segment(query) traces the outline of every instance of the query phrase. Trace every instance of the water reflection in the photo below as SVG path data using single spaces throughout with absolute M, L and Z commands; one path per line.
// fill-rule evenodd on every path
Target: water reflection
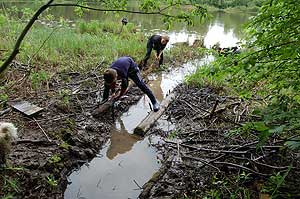
M 119 118 L 118 117 L 118 122 L 119 128 L 116 128 L 116 126 L 112 128 L 110 142 L 111 142 L 107 151 L 106 156 L 111 160 L 115 158 L 118 154 L 123 154 L 131 150 L 134 144 L 138 141 L 142 140 L 143 139 L 139 136 L 133 134 L 129 134 L 127 130 L 124 125 L 123 121 Z
M 163 76 L 162 78 L 162 74 L 160 74 L 156 75 L 158 74 L 154 75 L 156 74 L 152 75 L 148 78 L 150 80 L 149 84 L 148 84 L 157 100 L 160 101 L 162 101 L 164 97 L 164 95 L 163 91 L 161 87 Z
M 234 33 L 233 29 L 229 29 L 226 33 L 225 30 L 224 25 L 215 23 L 211 25 L 210 24 L 209 30 L 207 34 L 204 39 L 204 44 L 207 48 L 211 48 L 214 44 L 219 43 L 220 43 L 220 47 L 228 47 L 237 46 L 239 41 L 239 40 L 235 34 Z

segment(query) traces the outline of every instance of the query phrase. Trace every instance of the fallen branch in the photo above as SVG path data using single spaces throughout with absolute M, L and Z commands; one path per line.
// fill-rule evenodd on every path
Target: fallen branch
M 209 149 L 205 148 L 201 148 L 189 145 L 184 144 L 180 144 L 181 146 L 192 149 L 199 151 L 203 151 L 215 153 L 219 153 L 232 154 L 245 154 L 248 152 L 246 151 L 235 151 L 221 150 Z M 168 143 L 172 144 L 177 145 L 177 142 L 176 142 L 165 140 L 166 143 Z
M 255 171 L 246 167 L 236 164 L 228 162 L 213 162 L 213 164 L 218 164 L 225 165 L 233 167 L 239 168 L 243 170 L 250 171 L 248 172 L 254 173 L 258 175 L 265 176 L 271 176 L 271 174 L 266 174 L 258 172 Z
M 7 113 L 12 109 L 10 108 L 6 108 L 8 109 L 4 109 L 3 111 L 0 111 L 0 116 L 1 116 Z
M 210 113 L 209 115 L 209 119 L 211 119 L 212 118 L 217 107 L 219 103 L 219 100 L 216 100 L 215 104 L 214 104 L 213 108 Z
M 151 112 L 134 130 L 134 132 L 135 134 L 143 136 L 153 125 L 160 117 L 166 109 L 171 102 L 172 102 L 175 97 L 175 95 L 176 94 L 172 93 L 166 97 L 161 103 L 159 111 L 155 112 Z
M 136 181 L 135 179 L 133 180 L 136 185 L 137 185 L 139 189 L 143 189 Z
M 56 145 L 56 143 L 52 142 L 47 141 L 49 140 L 40 140 L 24 139 L 18 139 L 20 140 L 16 140 L 12 141 L 12 144 L 16 145 L 17 144 L 25 144 L 27 143 L 41 145 Z
M 207 165 L 215 169 L 219 172 L 220 172 L 220 169 L 217 167 L 211 164 L 209 164 L 211 163 L 207 161 L 196 157 L 190 156 L 188 156 L 184 155 L 183 158 L 187 158 L 195 160 L 200 162 L 204 164 L 205 165 Z

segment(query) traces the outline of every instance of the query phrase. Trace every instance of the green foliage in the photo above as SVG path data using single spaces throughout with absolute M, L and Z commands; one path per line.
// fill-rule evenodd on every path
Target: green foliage
M 271 194 L 271 198 L 277 198 L 279 193 L 278 192 L 279 188 L 284 185 L 285 178 L 286 178 L 291 169 L 291 165 L 285 173 L 279 172 L 273 175 L 269 178 L 267 183 L 266 184 L 263 188 L 262 192 L 272 193 Z
M 55 154 L 48 160 L 51 164 L 54 164 L 59 163 L 62 159 L 59 155 Z
M 261 118 L 260 121 L 247 123 L 243 126 L 240 131 L 249 132 L 259 132 L 259 137 L 262 144 L 265 141 L 272 135 L 286 137 L 295 133 L 299 136 L 300 122 L 300 97 L 299 93 L 300 87 L 300 81 L 299 77 L 300 73 L 299 67 L 300 61 L 300 50 L 299 46 L 300 40 L 299 28 L 300 24 L 300 8 L 295 0 L 290 0 L 285 1 L 281 0 L 267 0 L 262 6 L 259 14 L 251 20 L 246 29 L 247 35 L 247 44 L 243 47 L 248 49 L 239 55 L 235 55 L 224 57 L 218 57 L 213 63 L 206 67 L 199 68 L 195 74 L 187 78 L 187 82 L 191 84 L 195 84 L 200 86 L 205 84 L 218 85 L 228 87 L 233 94 L 238 95 L 243 99 L 247 100 L 256 99 L 262 99 L 266 103 L 259 107 L 255 114 Z M 297 148 L 296 142 L 289 142 Z
M 2 14 L 0 14 L 0 27 L 1 27 L 6 23 L 7 23 L 8 20 L 6 16 Z
M 294 138 L 290 140 L 285 142 L 285 145 L 289 147 L 290 149 L 295 150 L 299 150 L 300 148 L 300 137 L 296 137 L 298 138 Z
M 169 132 L 168 139 L 175 139 L 177 137 L 178 133 L 178 132 L 176 129 L 174 132 L 173 130 L 170 134 Z
M 254 195 L 251 190 L 250 190 L 243 184 L 246 183 L 252 180 L 249 174 L 243 172 L 239 174 L 231 176 L 218 176 L 216 175 L 212 176 L 211 183 L 208 187 L 208 189 L 205 194 L 202 198 L 211 199 L 218 199 L 225 198 L 236 199 L 241 198 L 250 199 L 254 197 Z
M 53 187 L 56 187 L 58 184 L 57 180 L 54 180 L 56 179 L 52 176 L 47 176 L 46 179 L 48 184 Z
M 62 142 L 59 146 L 60 147 L 67 150 L 70 149 L 71 145 L 66 142 Z
M 3 195 L 2 199 L 13 199 L 14 197 L 14 195 L 12 194 L 8 194 L 4 196 Z
M 41 70 L 37 72 L 31 72 L 29 79 L 31 80 L 32 85 L 33 89 L 36 89 L 40 87 L 40 83 L 41 84 L 47 81 L 49 77 L 48 73 L 46 71 L 42 70 Z
M 6 102 L 8 99 L 9 98 L 7 94 L 1 91 L 4 91 L 4 87 L 2 86 L 0 86 L 1 93 L 0 94 L 0 101 L 2 102 Z
M 258 6 L 258 7 L 262 5 L 263 0 L 196 0 L 198 3 L 210 5 L 220 9 L 223 9 L 231 7 L 243 7 L 241 6 L 247 7 L 251 7 Z
M 11 191 L 9 190 L 11 190 L 15 192 L 19 192 L 20 191 L 17 180 L 15 179 L 9 179 L 3 176 L 2 177 L 4 182 L 3 186 L 3 190 Z
M 64 104 L 67 105 L 70 103 L 70 97 L 71 91 L 67 89 L 61 89 L 63 90 L 59 90 L 59 96 L 61 97 Z

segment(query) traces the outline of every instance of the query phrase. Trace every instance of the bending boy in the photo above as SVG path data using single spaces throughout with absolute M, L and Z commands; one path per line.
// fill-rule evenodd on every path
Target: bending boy
M 104 87 L 103 100 L 101 101 L 105 101 L 108 99 L 109 95 L 109 91 L 112 90 L 113 95 L 112 97 L 116 100 L 117 100 L 127 92 L 128 84 L 128 78 L 132 79 L 135 84 L 148 96 L 153 106 L 154 113 L 155 112 L 159 110 L 159 104 L 158 104 L 156 99 L 152 92 L 144 82 L 142 79 L 138 66 L 133 60 L 131 57 L 124 56 L 126 57 L 122 57 L 118 58 L 115 62 L 113 62 L 109 69 L 107 69 L 104 73 L 103 78 L 104 76 Z M 118 79 L 122 80 L 121 86 L 121 90 L 119 94 L 115 94 L 116 88 L 116 83 Z

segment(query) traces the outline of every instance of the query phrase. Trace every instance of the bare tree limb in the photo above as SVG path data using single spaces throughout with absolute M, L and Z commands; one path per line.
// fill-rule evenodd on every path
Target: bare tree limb
M 38 9 L 36 13 L 33 16 L 25 27 L 23 31 L 21 33 L 17 40 L 13 50 L 9 57 L 6 60 L 2 65 L 0 68 L 0 74 L 4 72 L 5 70 L 9 65 L 15 57 L 19 52 L 19 49 L 22 42 L 24 38 L 34 23 L 38 18 L 40 14 L 48 8 L 53 1 L 54 0 L 50 0 L 50 1 Z

